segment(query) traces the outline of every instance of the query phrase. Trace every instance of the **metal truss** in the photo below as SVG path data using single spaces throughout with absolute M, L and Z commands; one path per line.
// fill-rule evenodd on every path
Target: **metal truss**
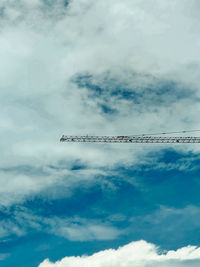
M 147 135 L 141 136 L 91 136 L 73 136 L 63 135 L 60 140 L 62 142 L 69 142 L 98 143 L 200 143 L 200 137 L 186 136 L 188 137 L 175 137 L 169 136 L 171 137 L 155 136 L 145 136 Z

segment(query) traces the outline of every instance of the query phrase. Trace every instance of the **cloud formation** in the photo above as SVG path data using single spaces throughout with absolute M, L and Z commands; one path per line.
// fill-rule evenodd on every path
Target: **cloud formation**
M 197 266 L 200 262 L 200 249 L 194 246 L 190 246 L 184 247 L 174 251 L 161 252 L 159 248 L 152 244 L 144 241 L 137 241 L 124 246 L 120 247 L 116 250 L 112 249 L 107 250 L 96 253 L 90 256 L 74 257 L 67 257 L 55 263 L 52 263 L 47 259 L 38 266 L 41 267 L 76 267 L 80 266 L 85 267 L 142 267 L 156 267 L 160 266 L 164 267 L 172 266 L 177 267 L 181 267 L 185 266 L 192 267 Z
M 108 146 L 93 145 L 59 144 L 59 137 L 63 134 L 129 134 L 158 131 L 199 128 L 199 96 L 199 58 L 199 22 L 197 12 L 199 5 L 197 1 L 151 1 L 114 0 L 96 2 L 89 0 L 68 1 L 58 0 L 53 2 L 37 0 L 31 1 L 20 0 L 17 5 L 15 1 L 1 1 L 0 8 L 1 12 L 0 21 L 1 26 L 0 39 L 1 43 L 0 84 L 1 91 L 0 95 L 1 115 L 0 147 L 4 154 L 1 160 L 0 167 L 1 174 L 0 187 L 4 188 L 2 205 L 9 205 L 23 201 L 31 195 L 35 195 L 65 182 L 73 189 L 73 179 L 69 179 L 75 174 L 71 170 L 72 166 L 78 162 L 90 170 L 87 177 L 92 183 L 102 168 L 111 168 L 118 165 L 138 164 L 150 151 L 161 150 L 158 146 L 134 146 L 134 153 L 131 146 L 112 145 Z M 176 146 L 176 149 L 188 151 L 192 146 Z M 82 170 L 76 178 L 87 179 Z M 80 84 L 80 77 L 90 77 Z M 198 146 L 193 145 L 193 151 L 199 151 Z M 32 173 L 23 171 L 27 168 L 33 170 Z M 42 175 L 38 175 L 37 170 L 41 170 Z
M 125 230 L 121 230 L 112 225 L 110 221 L 106 222 L 102 222 L 101 220 L 90 219 L 77 217 L 70 217 L 72 218 L 65 217 L 51 216 L 47 217 L 31 213 L 25 209 L 17 209 L 10 214 L 9 210 L 5 214 L 5 218 L 0 221 L 0 239 L 5 238 L 12 236 L 16 236 L 18 237 L 26 235 L 30 231 L 34 231 L 52 234 L 53 235 L 63 237 L 68 240 L 73 241 L 112 240 L 117 238 L 121 235 L 125 233 Z
M 71 0 L 67 1 L 61 0 L 50 1 L 42 0 L 2 0 L 0 4 L 0 122 L 0 148 L 2 152 L 0 164 L 0 209 L 21 203 L 38 196 L 42 198 L 55 199 L 72 196 L 76 188 L 88 188 L 98 184 L 105 190 L 106 186 L 114 191 L 115 187 L 109 177 L 115 175 L 120 181 L 124 179 L 114 168 L 134 166 L 146 162 L 150 168 L 165 169 L 189 169 L 191 165 L 191 157 L 164 165 L 158 160 L 159 152 L 155 158 L 148 154 L 171 146 L 60 144 L 59 139 L 62 134 L 82 134 L 117 135 L 159 132 L 200 128 L 199 117 L 200 108 L 199 101 L 200 65 L 199 48 L 200 44 L 199 29 L 200 25 L 199 16 L 200 5 L 198 0 L 123 0 Z M 186 247 L 179 250 L 160 254 L 158 248 L 144 241 L 139 241 L 115 250 L 100 252 L 91 256 L 66 258 L 55 264 L 46 260 L 41 266 L 96 266 L 128 266 L 129 264 L 155 266 L 196 266 L 199 262 L 199 247 Z M 47 232 L 73 241 L 94 240 L 112 240 L 123 233 L 111 224 L 80 218 L 59 218 L 55 216 L 50 219 L 20 211 L 13 214 L 14 218 L 2 220 L 0 226 L 0 236 L 4 237 L 10 234 L 21 236 L 31 229 Z M 163 221 L 171 214 L 177 218 L 181 214 L 180 210 L 168 208 L 143 219 L 148 222 Z M 199 144 L 191 146 L 173 146 L 173 149 L 186 154 L 190 151 L 199 153 Z M 131 176 L 128 180 L 140 190 L 144 190 L 139 179 Z M 186 209 L 186 214 L 195 214 L 199 218 L 199 209 Z M 188 224 L 199 227 L 191 223 L 191 217 Z M 183 224 L 187 216 L 183 215 Z

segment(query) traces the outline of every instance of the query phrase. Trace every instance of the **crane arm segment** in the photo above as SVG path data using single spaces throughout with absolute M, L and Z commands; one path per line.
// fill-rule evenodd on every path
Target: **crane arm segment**
M 147 135 L 141 136 L 91 136 L 73 136 L 63 135 L 60 140 L 62 142 L 78 142 L 107 143 L 200 143 L 200 137 L 189 136 L 185 137 L 171 137 L 173 136 L 168 137 L 164 136 L 145 136 Z

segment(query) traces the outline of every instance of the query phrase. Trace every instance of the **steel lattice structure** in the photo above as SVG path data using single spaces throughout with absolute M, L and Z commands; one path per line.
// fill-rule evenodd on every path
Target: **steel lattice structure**
M 175 137 L 169 136 L 171 137 L 163 136 L 148 136 L 144 135 L 138 136 L 67 136 L 63 135 L 60 140 L 62 142 L 81 142 L 86 143 L 84 142 L 91 143 L 200 143 L 200 137 L 186 136 L 188 137 Z

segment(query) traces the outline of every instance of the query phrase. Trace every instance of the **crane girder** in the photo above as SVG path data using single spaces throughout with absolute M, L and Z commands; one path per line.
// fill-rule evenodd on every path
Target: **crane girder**
M 169 136 L 171 137 L 163 136 L 134 136 L 86 136 L 75 136 L 63 135 L 60 140 L 62 142 L 69 142 L 98 143 L 200 143 L 200 137 L 189 136 L 185 137 L 175 137 Z

